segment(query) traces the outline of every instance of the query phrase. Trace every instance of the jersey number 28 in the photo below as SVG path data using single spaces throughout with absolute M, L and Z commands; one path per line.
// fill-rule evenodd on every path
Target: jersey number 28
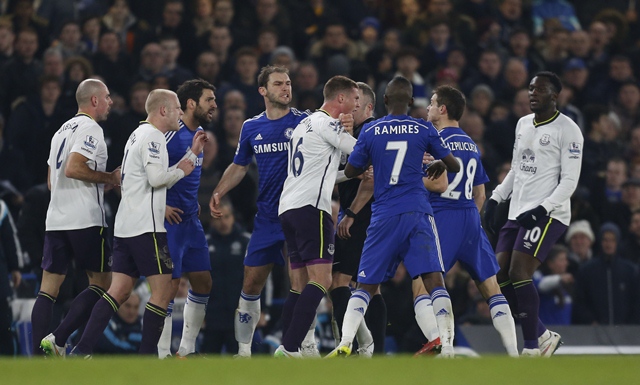
M 463 160 L 458 157 L 456 157 L 461 169 L 465 171 L 456 173 L 454 179 L 448 186 L 447 190 L 441 194 L 441 197 L 446 199 L 459 200 L 461 193 L 460 191 L 455 191 L 462 180 L 464 174 L 466 174 L 466 181 L 464 187 L 465 198 L 469 200 L 473 198 L 473 184 L 474 178 L 477 168 L 477 160 L 474 158 L 470 158 L 468 163 L 465 168 Z

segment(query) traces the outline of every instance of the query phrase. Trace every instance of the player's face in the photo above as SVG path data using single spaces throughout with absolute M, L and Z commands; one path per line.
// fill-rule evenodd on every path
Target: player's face
M 205 125 L 209 123 L 213 120 L 214 114 L 217 108 L 216 99 L 213 90 L 208 89 L 204 89 L 200 98 L 196 106 L 194 113 L 194 117 L 197 121 L 200 126 Z
M 428 121 L 433 122 L 437 122 L 440 118 L 440 107 L 437 101 L 437 93 L 432 95 L 430 103 L 428 107 Z
M 534 77 L 530 83 L 529 88 L 529 102 L 531 111 L 535 113 L 543 112 L 555 107 L 557 95 L 554 91 L 550 82 L 546 77 Z
M 96 95 L 97 99 L 96 112 L 96 121 L 102 121 L 106 120 L 110 111 L 113 102 L 110 96 L 110 94 L 108 89 L 105 85 L 104 88 Z
M 358 89 L 358 94 L 360 102 L 359 106 L 355 112 L 353 114 L 354 121 L 354 125 L 357 126 L 361 124 L 367 118 L 366 114 L 367 106 L 368 104 L 364 102 L 364 98 L 363 95 L 362 90 Z
M 355 114 L 360 107 L 360 96 L 358 88 L 353 88 L 349 92 L 345 92 L 342 107 L 342 113 L 349 114 Z
M 269 79 L 266 88 L 266 95 L 264 95 L 268 102 L 275 107 L 282 108 L 288 107 L 291 102 L 291 81 L 288 75 L 284 73 L 276 73 L 269 74 Z
M 168 121 L 169 131 L 178 131 L 180 127 L 179 121 L 182 117 L 184 113 L 180 106 L 180 103 L 176 94 L 170 101 L 167 106 L 166 117 Z

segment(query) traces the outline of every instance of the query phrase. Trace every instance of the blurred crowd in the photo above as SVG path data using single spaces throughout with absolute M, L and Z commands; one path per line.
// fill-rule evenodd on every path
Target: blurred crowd
M 293 88 L 293 107 L 313 110 L 321 105 L 323 83 L 339 73 L 369 84 L 378 93 L 377 117 L 385 114 L 382 95 L 388 81 L 399 73 L 413 82 L 415 103 L 409 114 L 426 119 L 431 90 L 441 84 L 454 85 L 466 94 L 468 107 L 459 124 L 481 148 L 483 162 L 494 187 L 509 171 L 517 119 L 529 113 L 528 87 L 531 77 L 541 70 L 555 71 L 564 82 L 557 107 L 579 125 L 585 137 L 583 164 L 579 186 L 572 199 L 573 219 L 562 244 L 556 246 L 535 277 L 541 297 L 541 320 L 547 324 L 640 324 L 640 97 L 640 28 L 634 1 L 517 0 L 1 0 L 0 7 L 0 196 L 2 200 L 0 250 L 0 307 L 5 308 L 4 298 L 35 296 L 40 279 L 46 209 L 49 198 L 46 182 L 50 139 L 64 121 L 76 114 L 75 90 L 81 81 L 92 76 L 105 80 L 114 102 L 109 118 L 102 123 L 109 150 L 108 172 L 120 165 L 126 140 L 146 114 L 143 105 L 151 89 L 163 88 L 175 90 L 185 79 L 202 78 L 215 85 L 219 109 L 207 132 L 200 194 L 201 220 L 210 238 L 215 293 L 208 309 L 233 315 L 242 278 L 242 258 L 255 213 L 258 177 L 255 165 L 231 195 L 231 224 L 211 223 L 208 208 L 209 196 L 226 167 L 232 162 L 244 120 L 264 111 L 263 99 L 257 91 L 257 75 L 262 65 L 273 64 L 289 67 Z M 402 269 L 383 289 L 389 309 L 389 333 L 402 351 L 419 345 L 406 331 L 416 327 L 413 315 L 410 279 Z M 454 305 L 457 324 L 491 324 L 487 307 L 465 272 L 455 268 L 446 278 Z M 87 284 L 84 274 L 70 275 L 56 307 L 61 318 L 70 299 Z M 273 309 L 287 290 L 286 273 L 276 269 L 267 298 Z M 113 219 L 119 199 L 117 189 L 106 193 L 108 215 Z M 233 339 L 232 322 L 220 321 L 208 316 L 207 327 L 224 329 Z M 276 328 L 278 312 L 266 306 L 262 326 Z M 11 320 L 10 312 L 0 311 L 3 325 Z

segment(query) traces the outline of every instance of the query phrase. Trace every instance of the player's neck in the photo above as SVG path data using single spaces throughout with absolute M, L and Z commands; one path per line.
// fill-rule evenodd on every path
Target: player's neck
M 534 118 L 534 125 L 539 125 L 544 123 L 555 118 L 558 113 L 559 115 L 559 111 L 554 107 L 554 108 L 544 111 L 537 113 L 535 113 Z
M 331 116 L 332 118 L 337 119 L 340 115 L 341 111 L 339 105 L 332 103 L 328 102 L 330 103 L 325 103 L 318 109 L 325 112 Z
M 86 109 L 80 108 L 77 113 L 76 116 L 79 115 L 83 115 L 87 116 L 95 121 L 94 112 Z
M 283 108 L 272 106 L 267 106 L 266 110 L 265 111 L 266 115 L 269 120 L 276 120 L 281 118 L 288 114 L 290 111 L 290 107 Z
M 436 122 L 432 122 L 438 131 L 441 131 L 448 127 L 459 127 L 459 122 L 454 120 L 450 120 L 446 119 L 448 120 L 440 120 Z
M 150 124 L 164 134 L 169 131 L 168 128 L 163 128 L 162 120 L 156 117 L 148 116 L 143 122 L 149 123 Z
M 194 116 L 185 114 L 184 116 L 183 114 L 182 120 L 185 125 L 188 129 L 192 131 L 196 131 L 199 126 L 199 125 Z

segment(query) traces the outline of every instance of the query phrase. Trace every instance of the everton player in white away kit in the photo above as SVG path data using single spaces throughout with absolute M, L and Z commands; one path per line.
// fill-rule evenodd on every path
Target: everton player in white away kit
M 111 251 L 103 233 L 106 226 L 103 196 L 104 186 L 112 186 L 119 183 L 120 175 L 119 168 L 110 173 L 105 172 L 107 157 L 107 149 L 102 130 L 97 122 L 106 119 L 112 103 L 108 88 L 99 80 L 89 79 L 80 83 L 76 92 L 76 99 L 78 103 L 78 114 L 63 125 L 52 138 L 48 162 L 49 168 L 49 188 L 51 192 L 51 200 L 47 209 L 45 239 L 42 264 L 43 274 L 41 286 L 32 311 L 33 354 L 37 354 L 41 348 L 48 356 L 65 356 L 65 342 L 71 334 L 88 320 L 91 309 L 109 287 L 111 280 L 110 265 Z M 52 334 L 46 335 L 51 323 L 53 305 L 66 275 L 67 266 L 71 259 L 75 261 L 76 268 L 85 270 L 89 279 L 89 286 L 75 298 L 64 320 Z
M 356 140 L 344 129 L 352 130 L 353 124 L 353 113 L 359 106 L 359 96 L 357 84 L 352 80 L 342 76 L 335 76 L 326 83 L 323 91 L 324 102 L 320 109 L 304 120 L 294 130 L 289 151 L 289 171 L 283 189 L 278 212 L 288 247 L 291 269 L 295 275 L 309 277 L 294 307 L 290 324 L 283 336 L 282 343 L 275 352 L 275 357 L 297 357 L 301 355 L 299 351 L 306 333 L 315 318 L 316 309 L 331 284 L 331 271 L 335 246 L 334 242 L 335 236 L 331 205 L 331 197 L 337 177 L 341 153 L 351 153 Z
M 149 95 L 145 105 L 148 116 L 130 136 L 127 143 L 123 160 L 121 181 L 122 197 L 116 216 L 114 229 L 113 282 L 108 291 L 95 306 L 84 332 L 73 353 L 80 355 L 89 355 L 110 319 L 118 310 L 119 306 L 127 300 L 139 276 L 145 276 L 151 290 L 151 297 L 145 307 L 140 354 L 157 354 L 157 346 L 164 324 L 167 308 L 177 289 L 172 278 L 173 263 L 168 249 L 164 219 L 167 189 L 193 171 L 196 155 L 200 153 L 204 144 L 204 132 L 198 132 L 194 137 L 191 150 L 187 150 L 182 160 L 174 167 L 169 168 L 169 161 L 164 134 L 168 131 L 178 131 L 179 119 L 183 115 L 177 95 L 169 90 L 154 90 Z
M 374 201 L 372 205 L 372 216 L 360 263 L 358 275 L 358 289 L 354 291 L 349 301 L 343 324 L 341 343 L 327 357 L 346 356 L 351 354 L 352 341 L 368 307 L 371 298 L 377 291 L 381 283 L 393 277 L 399 263 L 403 262 L 412 278 L 422 277 L 426 289 L 430 293 L 443 347 L 442 354 L 452 357 L 454 328 L 451 301 L 444 286 L 443 273 L 444 269 L 432 210 L 427 199 L 427 192 L 423 182 L 422 164 L 424 153 L 428 152 L 441 161 L 434 162 L 428 169 L 428 177 L 437 178 L 446 170 L 458 173 L 460 166 L 431 124 L 422 120 L 409 117 L 406 113 L 413 101 L 411 84 L 406 78 L 397 76 L 387 85 L 384 98 L 389 115 L 368 124 L 363 127 L 354 150 L 345 169 L 345 177 L 354 177 L 364 172 L 370 161 L 374 171 Z
M 562 84 L 556 74 L 549 72 L 539 72 L 531 81 L 529 87 L 530 106 L 533 114 L 522 117 L 517 124 L 511 169 L 504 180 L 494 191 L 485 208 L 485 221 L 489 230 L 493 230 L 493 216 L 497 205 L 511 197 L 507 223 L 500 230 L 496 251 L 500 268 L 497 277 L 501 288 L 511 307 L 513 314 L 520 320 L 524 339 L 523 355 L 550 356 L 561 343 L 559 335 L 546 329 L 538 317 L 539 297 L 532 280 L 533 273 L 546 258 L 549 250 L 565 231 L 571 220 L 570 198 L 577 186 L 582 162 L 583 136 L 579 127 L 569 118 L 557 110 L 556 103 Z

